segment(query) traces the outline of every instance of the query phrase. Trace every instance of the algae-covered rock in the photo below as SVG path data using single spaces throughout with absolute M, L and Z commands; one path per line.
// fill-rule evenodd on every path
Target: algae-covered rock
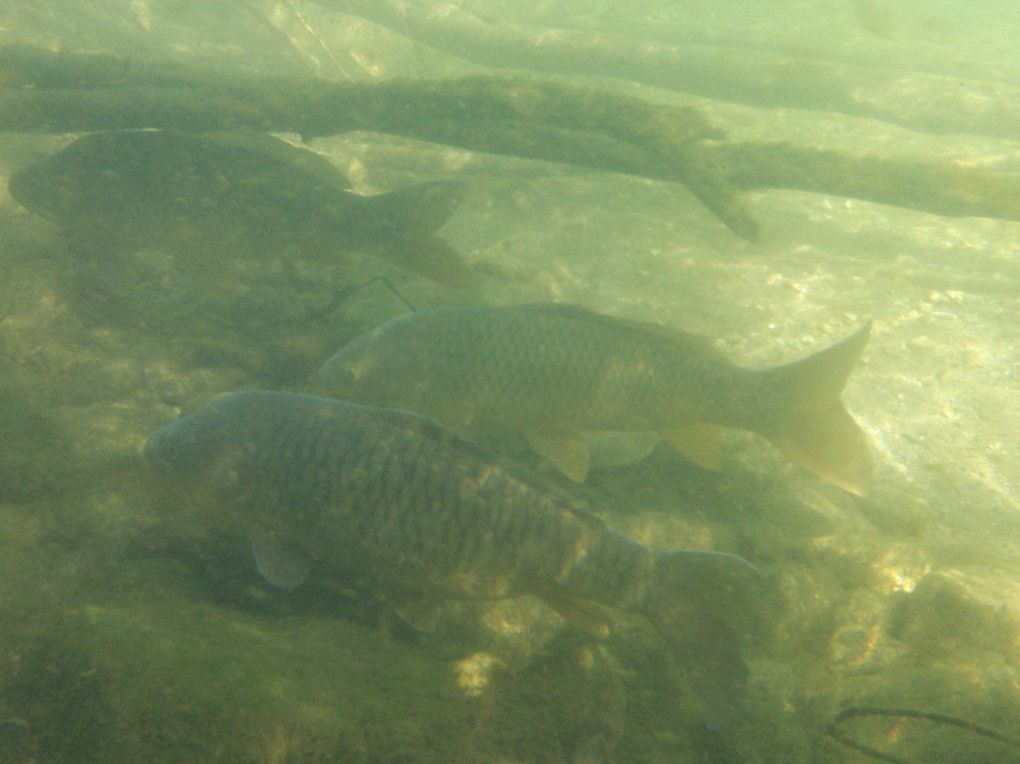
M 203 530 L 201 507 L 172 502 L 147 483 L 136 453 L 147 434 L 220 393 L 254 387 L 307 391 L 310 373 L 350 339 L 409 307 L 374 277 L 386 276 L 416 309 L 463 303 L 468 298 L 368 254 L 304 256 L 279 239 L 257 258 L 236 248 L 251 235 L 197 237 L 186 225 L 158 242 L 135 239 L 121 251 L 71 253 L 59 230 L 0 194 L 0 762 L 25 762 L 534 762 L 595 761 L 847 764 L 865 759 L 825 734 L 840 709 L 865 707 L 942 714 L 1012 733 L 1018 717 L 1017 493 L 1016 304 L 1020 227 L 1004 219 L 946 217 L 813 192 L 760 189 L 748 200 L 762 229 L 757 244 L 737 241 L 676 185 L 357 132 L 313 144 L 371 193 L 456 174 L 471 181 L 470 198 L 443 232 L 486 282 L 470 301 L 491 305 L 550 300 L 711 336 L 715 346 L 739 364 L 763 369 L 831 343 L 871 317 L 874 333 L 843 398 L 867 434 L 877 471 L 870 495 L 851 498 L 791 468 L 780 456 L 736 433 L 724 440 L 720 472 L 705 472 L 662 446 L 641 461 L 608 458 L 575 493 L 613 526 L 651 546 L 726 549 L 752 560 L 763 574 L 747 656 L 752 673 L 746 722 L 720 734 L 705 731 L 682 664 L 641 623 L 619 618 L 606 642 L 594 642 L 534 600 L 446 604 L 435 632 L 421 635 L 393 618 L 368 586 L 327 568 L 287 595 L 260 583 L 244 539 L 215 537 Z M 128 19 L 111 4 L 50 2 L 12 4 L 3 12 L 5 33 L 52 47 L 84 18 L 108 20 L 77 36 L 89 50 L 173 50 L 178 60 L 206 54 L 271 75 L 303 69 L 354 79 L 421 74 L 437 56 L 416 43 L 304 4 L 275 4 L 274 15 L 198 31 L 165 19 L 180 3 L 132 3 Z M 882 158 L 939 158 L 960 183 L 986 170 L 1010 184 L 1015 145 L 969 134 L 932 136 L 817 111 L 759 109 L 699 100 L 696 105 L 770 167 L 779 156 L 847 156 L 860 167 L 893 167 Z M 917 764 L 1013 764 L 1017 749 L 932 719 L 887 715 L 849 718 L 839 725 L 847 737 Z M 0 174 L 9 177 L 76 138 L 7 135 L 0 147 Z M 824 187 L 888 200 L 882 180 L 855 173 Z M 882 44 L 913 55 L 916 41 L 895 30 Z M 5 93 L 18 102 L 38 97 L 14 78 Z M 465 74 L 463 64 L 443 61 L 427 74 Z M 506 138 L 507 132 L 480 128 L 477 145 Z M 920 193 L 907 172 L 896 201 Z M 267 44 L 250 59 L 253 26 Z M 777 26 L 755 19 L 759 33 L 774 37 Z M 937 191 L 966 197 L 966 182 Z M 1013 217 L 1009 193 L 995 201 Z M 181 18 L 208 17 L 204 4 Z
M 191 599 L 174 585 L 186 585 L 186 571 L 171 563 L 106 565 L 75 577 L 74 564 L 52 565 L 29 552 L 44 536 L 38 523 L 21 520 L 8 510 L 3 515 L 5 548 L 23 550 L 3 560 L 2 636 L 10 656 L 0 673 L 5 723 L 15 733 L 0 737 L 5 761 L 141 761 L 348 761 L 393 760 L 393 751 L 426 750 L 425 737 L 433 741 L 435 760 L 457 761 L 456 742 L 442 727 L 462 723 L 471 708 L 457 689 L 445 660 L 424 660 L 404 645 L 388 643 L 366 628 L 335 619 L 266 619 Z M 384 730 L 393 711 L 407 721 L 404 735 Z M 410 692 L 393 692 L 401 685 L 417 689 Z
M 947 570 L 926 575 L 909 594 L 901 595 L 896 607 L 890 611 L 890 632 L 898 639 L 908 644 L 919 654 L 945 655 L 951 653 L 968 653 L 976 655 L 986 652 L 1005 655 L 1020 643 L 1020 590 L 1015 581 L 1001 576 L 994 584 L 988 574 L 978 577 L 958 571 Z
M 68 438 L 51 411 L 46 409 L 29 390 L 0 383 L 0 442 L 3 446 L 0 450 L 0 502 L 26 503 L 58 494 L 66 485 L 73 466 L 67 458 Z
M 194 567 L 169 556 L 131 556 L 114 561 L 90 561 L 95 567 L 63 565 L 56 569 L 27 554 L 5 560 L 2 573 L 9 586 L 3 605 L 4 638 L 12 653 L 11 671 L 0 672 L 0 692 L 17 734 L 5 739 L 10 760 L 81 761 L 129 760 L 255 762 L 370 761 L 459 762 L 506 761 L 553 762 L 569 760 L 575 751 L 613 751 L 623 734 L 628 692 L 663 697 L 664 689 L 633 680 L 609 652 L 572 632 L 552 641 L 541 658 L 518 662 L 492 641 L 486 646 L 496 652 L 469 651 L 459 639 L 435 641 L 383 635 L 374 627 L 324 613 L 305 599 L 305 608 L 254 609 L 244 603 L 212 602 Z M 16 537 L 17 517 L 4 514 L 6 541 L 31 550 L 40 529 Z M 656 727 L 682 722 L 685 705 L 638 722 Z M 49 596 L 14 617 L 32 589 L 42 586 Z M 638 750 L 676 750 L 679 741 L 648 739 Z

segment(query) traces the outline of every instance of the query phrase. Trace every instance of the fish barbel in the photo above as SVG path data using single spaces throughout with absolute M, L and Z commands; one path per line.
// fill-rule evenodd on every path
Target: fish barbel
M 426 418 L 411 413 L 366 407 L 336 400 L 278 392 L 242 392 L 223 396 L 151 434 L 143 455 L 156 473 L 211 499 L 220 523 L 249 533 L 259 569 L 273 584 L 296 587 L 318 561 L 340 563 L 366 574 L 412 623 L 417 622 L 414 603 L 435 598 L 503 598 L 532 593 L 594 633 L 606 633 L 592 603 L 644 614 L 686 665 L 710 726 L 722 727 L 738 715 L 749 671 L 741 655 L 739 627 L 744 586 L 757 569 L 738 556 L 714 552 L 653 550 L 608 528 L 599 518 L 559 490 L 539 483 Z

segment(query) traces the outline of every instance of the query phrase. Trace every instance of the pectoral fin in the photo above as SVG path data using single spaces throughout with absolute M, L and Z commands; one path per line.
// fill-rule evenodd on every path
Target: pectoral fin
M 551 593 L 543 593 L 541 596 L 543 600 L 567 621 L 575 625 L 596 638 L 603 639 L 607 637 L 610 631 L 609 626 L 602 614 L 596 606 L 589 602 L 559 594 Z
M 441 603 L 427 597 L 416 598 L 412 597 L 407 597 L 391 603 L 394 612 L 403 620 L 419 631 L 426 632 L 434 631 L 438 623 L 441 612 Z
M 303 551 L 278 539 L 270 532 L 259 528 L 250 530 L 248 535 L 257 569 L 270 585 L 289 590 L 295 588 L 306 580 L 311 568 L 311 560 Z
M 700 467 L 715 471 L 719 470 L 721 461 L 721 446 L 722 428 L 713 425 L 698 423 L 663 431 L 661 435 L 673 448 L 682 453 Z
M 553 464 L 564 475 L 575 482 L 580 483 L 585 481 L 590 465 L 590 456 L 587 442 L 580 433 L 569 431 L 548 432 L 540 431 L 529 431 L 524 434 L 532 449 Z

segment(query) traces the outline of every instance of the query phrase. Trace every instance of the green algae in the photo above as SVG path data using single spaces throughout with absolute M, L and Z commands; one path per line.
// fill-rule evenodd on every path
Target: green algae
M 409 638 L 324 611 L 328 589 L 292 606 L 286 596 L 270 592 L 246 599 L 212 598 L 201 568 L 170 554 L 126 552 L 94 530 L 94 539 L 79 538 L 55 566 L 40 552 L 49 546 L 55 519 L 8 510 L 3 514 L 4 544 L 19 551 L 2 562 L 5 591 L 0 619 L 13 632 L 0 634 L 17 658 L 17 673 L 0 674 L 0 693 L 19 732 L 11 742 L 14 760 L 37 755 L 43 761 L 109 760 L 306 762 L 347 761 L 479 762 L 492 760 L 562 762 L 578 751 L 623 750 L 641 760 L 668 760 L 678 756 L 707 761 L 740 743 L 702 733 L 694 699 L 683 688 L 683 669 L 672 665 L 657 636 L 638 620 L 621 622 L 614 638 L 604 646 L 571 629 L 557 629 L 531 654 L 512 654 L 520 639 L 496 640 L 470 625 L 478 615 L 472 608 L 454 612 L 434 638 Z M 256 586 L 251 570 L 235 571 L 242 587 Z M 192 537 L 187 546 L 201 549 L 201 537 Z M 468 666 L 489 665 L 481 674 Z M 266 598 L 280 600 L 266 608 Z
M 754 615 L 764 620 L 751 648 L 754 677 L 748 724 L 719 736 L 704 731 L 683 674 L 648 628 L 621 618 L 607 644 L 598 647 L 530 602 L 521 603 L 523 631 L 495 634 L 481 626 L 482 607 L 452 606 L 436 634 L 423 637 L 378 627 L 355 586 L 327 569 L 325 579 L 286 598 L 257 584 L 243 541 L 231 548 L 153 521 L 182 514 L 201 524 L 201 515 L 149 492 L 134 453 L 148 432 L 197 400 L 269 373 L 266 326 L 225 325 L 199 310 L 167 322 L 165 331 L 120 321 L 118 312 L 63 323 L 66 276 L 49 267 L 22 267 L 20 280 L 43 285 L 13 311 L 23 325 L 45 326 L 14 341 L 3 424 L 11 438 L 10 469 L 35 488 L 3 512 L 4 582 L 0 630 L 19 667 L 0 672 L 8 758 L 17 761 L 117 761 L 121 757 L 167 761 L 563 761 L 576 754 L 639 761 L 842 761 L 842 752 L 822 732 L 834 712 L 847 703 L 903 703 L 954 710 L 1008 726 L 1012 672 L 1005 658 L 1018 633 L 1012 621 L 976 599 L 976 592 L 923 579 L 921 552 L 895 547 L 890 538 L 924 532 L 919 508 L 897 507 L 896 522 L 870 522 L 894 496 L 871 498 L 863 510 L 848 496 L 813 489 L 755 444 L 733 441 L 721 476 L 698 471 L 661 447 L 642 463 L 598 473 L 578 489 L 614 526 L 661 546 L 688 543 L 735 550 L 765 564 L 767 587 Z M 290 341 L 299 359 L 327 356 L 332 326 L 297 327 Z M 471 693 L 460 683 L 459 664 L 472 657 L 493 669 Z M 960 738 L 921 731 L 902 750 L 928 751 L 938 739 L 956 750 Z M 372 301 L 365 297 L 338 312 L 336 327 L 362 320 Z M 146 292 L 121 288 L 143 313 Z M 46 294 L 57 294 L 57 308 L 42 310 Z
M 753 443 L 731 437 L 719 475 L 700 472 L 660 447 L 646 462 L 596 474 L 580 492 L 614 525 L 659 546 L 690 544 L 738 551 L 762 567 L 766 585 L 750 650 L 754 676 L 747 724 L 718 737 L 703 731 L 683 674 L 648 628 L 622 620 L 606 644 L 595 645 L 532 602 L 509 603 L 527 628 L 496 634 L 483 625 L 486 609 L 455 603 L 432 636 L 377 625 L 379 606 L 344 579 L 309 583 L 285 598 L 258 584 L 244 548 L 153 524 L 153 515 L 184 513 L 143 491 L 133 452 L 148 432 L 217 392 L 254 385 L 302 387 L 310 371 L 351 337 L 404 307 L 369 289 L 319 317 L 332 285 L 341 290 L 379 273 L 379 263 L 362 258 L 349 272 L 297 264 L 297 283 L 272 263 L 240 267 L 217 252 L 131 252 L 103 264 L 69 257 L 51 231 L 12 206 L 4 206 L 0 295 L 0 542 L 0 761 L 340 761 L 560 762 L 578 755 L 623 761 L 852 763 L 862 759 L 823 735 L 835 712 L 849 705 L 874 704 L 944 711 L 1010 731 L 1017 716 L 1015 545 L 1015 225 L 991 220 L 946 220 L 817 194 L 758 193 L 754 213 L 769 226 L 758 249 L 736 246 L 676 189 L 633 179 L 570 174 L 541 167 L 361 136 L 337 150 L 372 167 L 366 181 L 377 189 L 462 168 L 480 178 L 471 210 L 455 225 L 479 258 L 488 301 L 556 299 L 725 336 L 735 357 L 777 361 L 830 339 L 871 313 L 878 330 L 847 396 L 876 438 L 877 490 L 862 502 L 822 490 Z M 963 733 L 918 722 L 859 720 L 854 737 L 919 762 L 1012 762 L 1015 752 Z M 905 164 L 867 160 L 882 140 L 901 148 L 900 135 L 803 114 L 803 130 L 842 145 L 860 143 L 861 161 L 824 178 L 902 204 Z M 958 152 L 979 161 L 1011 149 L 943 136 L 922 145 L 937 157 Z M 410 279 L 385 269 L 416 306 L 450 302 L 445 291 Z M 799 152 L 767 153 L 776 134 L 748 136 L 760 159 L 782 165 Z M 461 662 L 491 668 L 474 695 L 459 684 Z M 737 112 L 715 105 L 718 114 L 782 126 L 791 114 Z M 45 151 L 23 136 L 9 136 L 17 162 Z M 964 172 L 939 192 L 951 198 L 969 189 Z M 883 182 L 859 171 L 870 167 L 900 170 Z
M 381 640 L 374 631 L 336 619 L 267 619 L 187 597 L 189 571 L 175 564 L 122 563 L 81 570 L 69 564 L 53 568 L 46 559 L 32 557 L 41 529 L 32 526 L 16 539 L 10 531 L 15 516 L 5 516 L 6 543 L 25 551 L 4 561 L 3 638 L 11 651 L 12 667 L 0 677 L 5 714 L 17 729 L 11 761 L 35 753 L 44 761 L 156 760 L 161 761 L 368 761 L 370 749 L 390 761 L 392 750 L 412 748 L 420 737 L 434 740 L 437 760 L 457 760 L 454 741 L 442 728 L 462 724 L 469 710 L 445 661 L 427 661 L 404 646 Z M 405 736 L 386 735 L 379 722 L 395 713 L 409 726 Z M 395 692 L 397 687 L 421 688 L 422 692 Z
M 6 385 L 0 387 L 0 441 L 5 445 L 0 451 L 0 502 L 26 503 L 52 496 L 66 486 L 68 440 L 50 412 L 27 390 Z M 60 471 L 65 480 L 58 479 L 54 466 L 59 464 L 65 465 Z

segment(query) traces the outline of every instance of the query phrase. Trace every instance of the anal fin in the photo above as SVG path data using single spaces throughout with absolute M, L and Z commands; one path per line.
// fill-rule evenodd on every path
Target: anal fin
M 435 630 L 441 614 L 441 603 L 427 597 L 406 597 L 390 603 L 393 610 L 399 617 L 418 631 L 425 632 L 431 632 Z
M 288 590 L 296 588 L 307 579 L 311 569 L 311 560 L 303 551 L 278 539 L 271 532 L 255 527 L 248 534 L 256 567 L 265 580 L 274 586 Z
M 587 442 L 579 432 L 565 431 L 550 432 L 533 430 L 524 433 L 531 448 L 550 462 L 562 473 L 574 482 L 581 483 L 586 479 L 590 464 L 590 456 Z
M 661 436 L 676 450 L 680 452 L 701 468 L 716 471 L 720 470 L 722 429 L 718 426 L 702 423 L 697 423 L 662 431 Z
M 542 593 L 541 598 L 561 616 L 567 621 L 577 626 L 590 635 L 600 639 L 606 638 L 610 630 L 609 626 L 598 607 L 590 602 L 561 594 L 551 593 Z

